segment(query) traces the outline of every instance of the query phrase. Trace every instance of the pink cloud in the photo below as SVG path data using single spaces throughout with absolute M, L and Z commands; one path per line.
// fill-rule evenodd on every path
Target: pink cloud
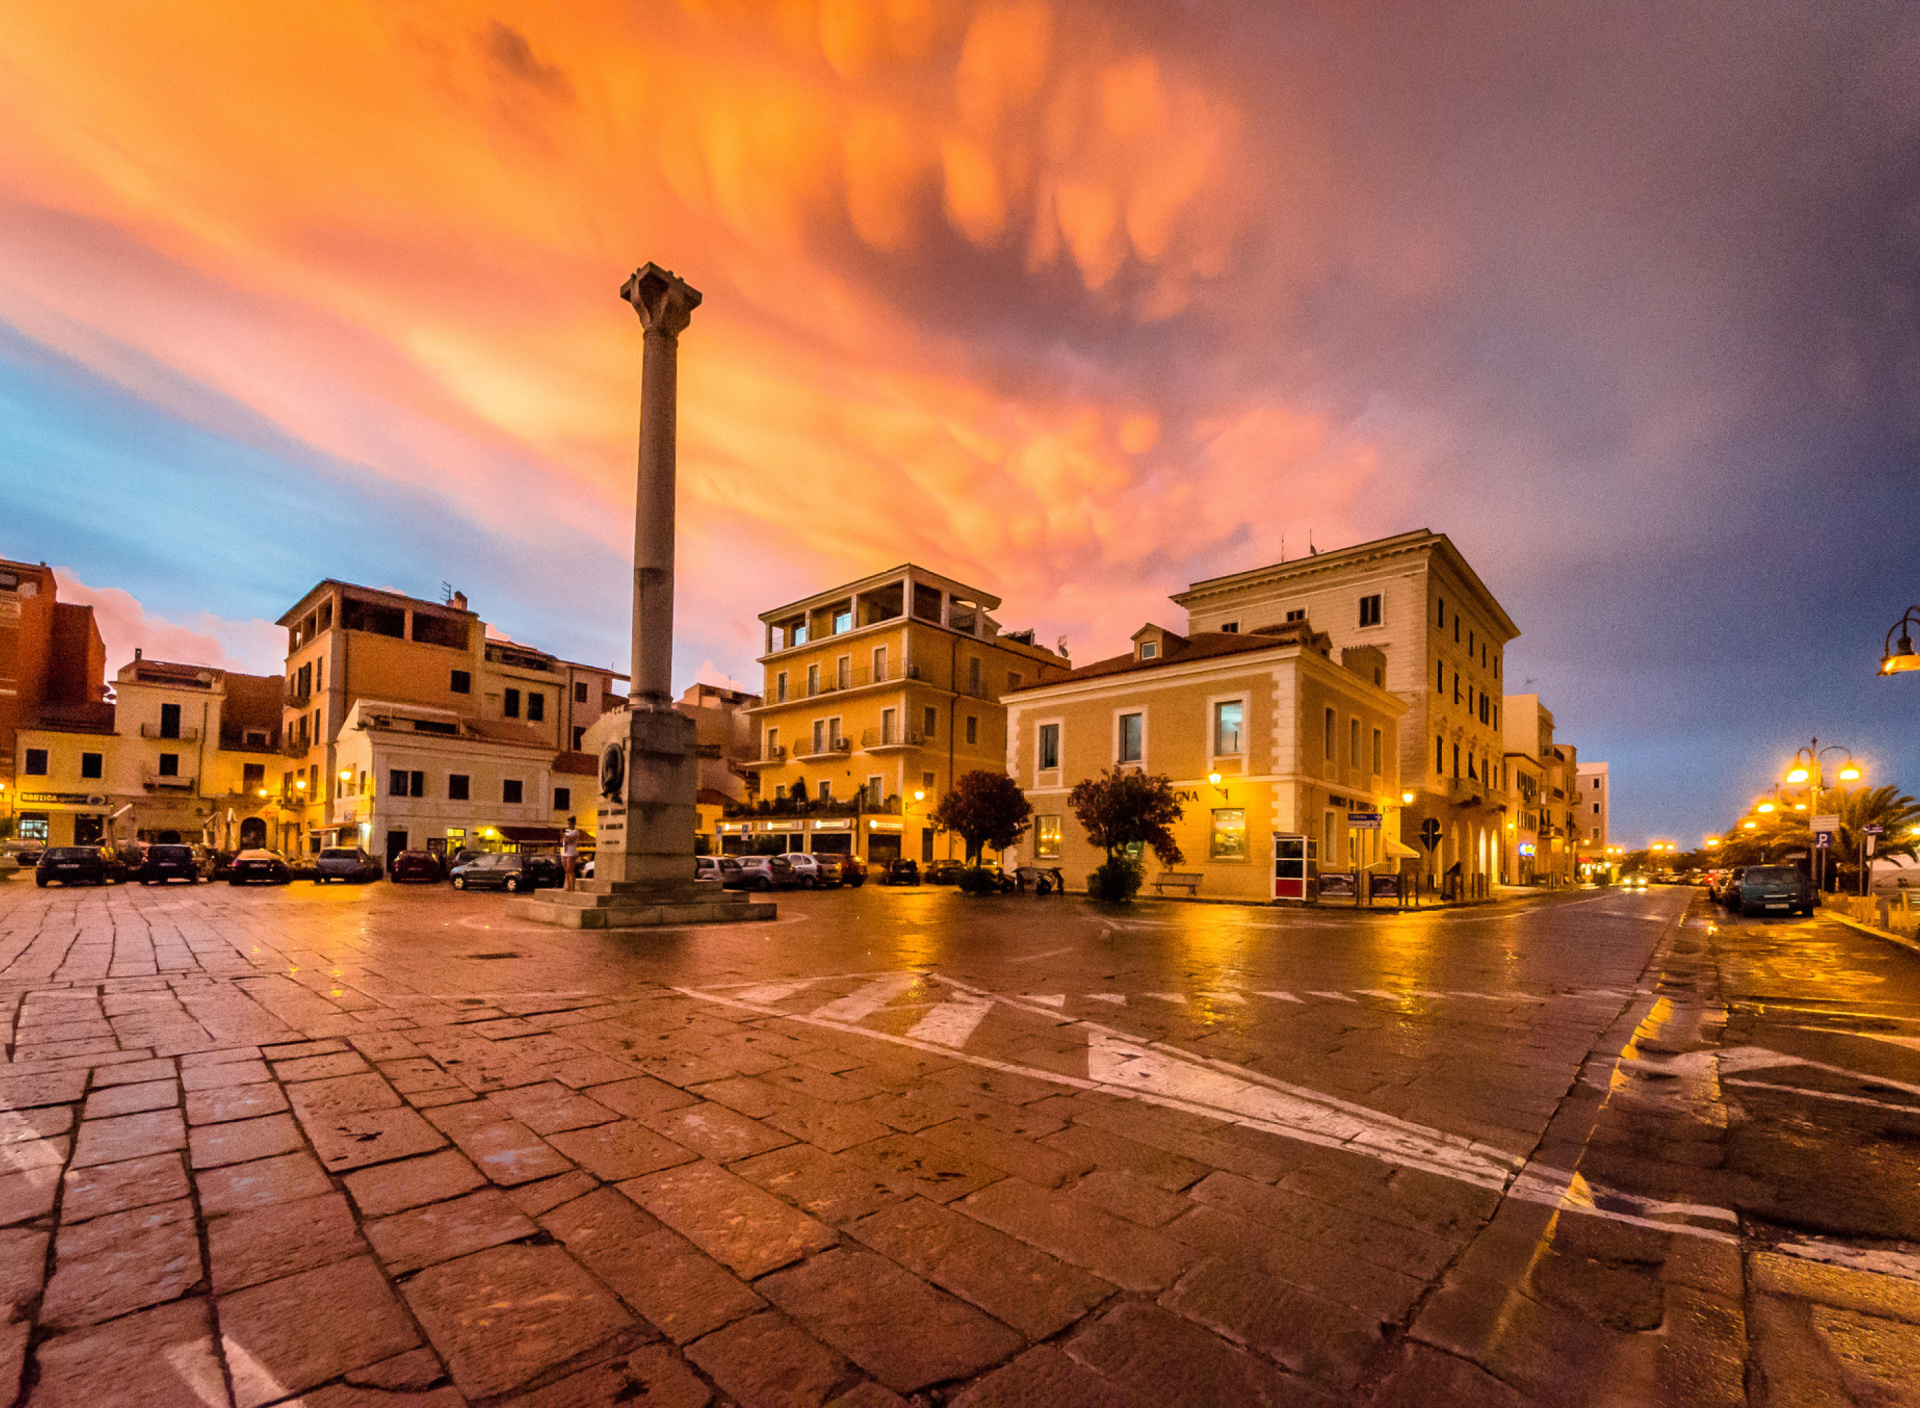
M 70 568 L 55 567 L 60 600 L 90 607 L 105 644 L 108 678 L 132 660 L 136 647 L 146 658 L 261 675 L 280 674 L 285 656 L 286 632 L 266 620 L 226 618 L 200 611 L 181 623 L 150 613 L 130 592 L 116 588 L 94 588 L 82 582 Z

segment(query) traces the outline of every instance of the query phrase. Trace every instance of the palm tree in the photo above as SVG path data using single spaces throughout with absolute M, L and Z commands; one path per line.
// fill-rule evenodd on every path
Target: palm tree
M 1841 832 L 1833 841 L 1842 872 L 1852 874 L 1852 887 L 1857 889 L 1865 826 L 1877 824 L 1882 828 L 1874 848 L 1875 859 L 1895 857 L 1918 858 L 1916 842 L 1920 842 L 1920 803 L 1911 796 L 1900 793 L 1894 785 L 1871 788 L 1840 789 L 1834 810 L 1841 822 Z

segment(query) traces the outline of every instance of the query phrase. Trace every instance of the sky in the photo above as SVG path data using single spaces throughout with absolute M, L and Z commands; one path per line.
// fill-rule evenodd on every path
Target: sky
M 677 674 L 758 682 L 759 611 L 910 559 L 1001 596 L 1000 620 L 1093 659 L 1120 651 L 1141 621 L 1185 624 L 1165 597 L 1198 579 L 1420 527 L 1449 534 L 1523 631 L 1508 652 L 1510 687 L 1542 693 L 1565 739 L 1612 765 L 1615 838 L 1693 841 L 1730 823 L 1812 736 L 1853 749 L 1873 780 L 1920 790 L 1920 677 L 1873 678 L 1885 631 L 1920 592 L 1920 12 L 1909 4 L 1398 5 L 1024 0 L 473 4 L 450 0 L 132 7 L 80 0 L 17 0 L 0 14 L 0 555 L 58 565 L 63 597 L 97 604 L 114 670 L 135 646 L 238 668 L 277 669 L 275 618 L 323 576 L 438 598 L 450 583 L 499 631 L 576 659 L 624 666 L 641 334 L 618 286 L 648 259 L 678 272 L 706 296 L 681 342 Z

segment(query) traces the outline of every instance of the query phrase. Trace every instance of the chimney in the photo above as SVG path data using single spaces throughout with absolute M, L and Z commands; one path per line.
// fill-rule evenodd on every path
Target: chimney
M 451 599 L 451 603 L 456 610 L 465 611 L 468 605 L 468 600 L 464 592 L 455 591 Z
M 137 662 L 142 659 L 142 650 L 140 647 L 136 647 L 134 654 L 134 660 Z

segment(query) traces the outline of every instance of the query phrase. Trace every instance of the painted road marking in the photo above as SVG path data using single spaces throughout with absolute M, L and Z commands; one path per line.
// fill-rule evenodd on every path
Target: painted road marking
M 1039 1003 L 1058 1008 L 1064 1006 L 1065 994 L 1049 994 L 1045 995 L 1029 994 L 1020 994 L 1022 1000 Z
M 1920 1107 L 1903 1105 L 1835 1092 L 1735 1077 L 1723 1081 L 1723 1085 L 1763 1089 L 1822 1099 L 1862 1105 L 1907 1114 L 1920 1114 Z
M 1188 998 L 1183 994 L 1164 992 L 1145 992 L 1142 996 L 1185 1006 L 1188 1002 Z
M 852 993 L 827 1003 L 808 1014 L 816 1020 L 855 1023 L 875 1012 L 903 994 L 922 978 L 919 972 L 891 973 L 869 982 Z
M 766 1003 L 778 1002 L 799 992 L 812 985 L 814 980 L 809 979 L 788 983 L 766 984 L 745 989 L 738 994 L 747 1001 Z
M 1246 1005 L 1246 999 L 1240 994 L 1227 991 L 1206 991 L 1198 994 L 1202 999 L 1233 1005 Z
M 1089 1000 L 1098 1001 L 1123 1006 L 1127 1004 L 1127 999 L 1124 995 L 1115 993 L 1091 993 L 1084 996 Z
M 1303 999 L 1299 998 L 1288 992 L 1272 990 L 1256 992 L 1256 995 L 1299 1004 L 1303 1004 Z
M 1357 999 L 1340 992 L 1326 991 L 1309 991 L 1308 995 L 1334 1000 L 1356 1003 Z
M 990 998 L 964 996 L 937 1006 L 906 1033 L 910 1038 L 954 1049 L 962 1048 L 994 1006 Z

